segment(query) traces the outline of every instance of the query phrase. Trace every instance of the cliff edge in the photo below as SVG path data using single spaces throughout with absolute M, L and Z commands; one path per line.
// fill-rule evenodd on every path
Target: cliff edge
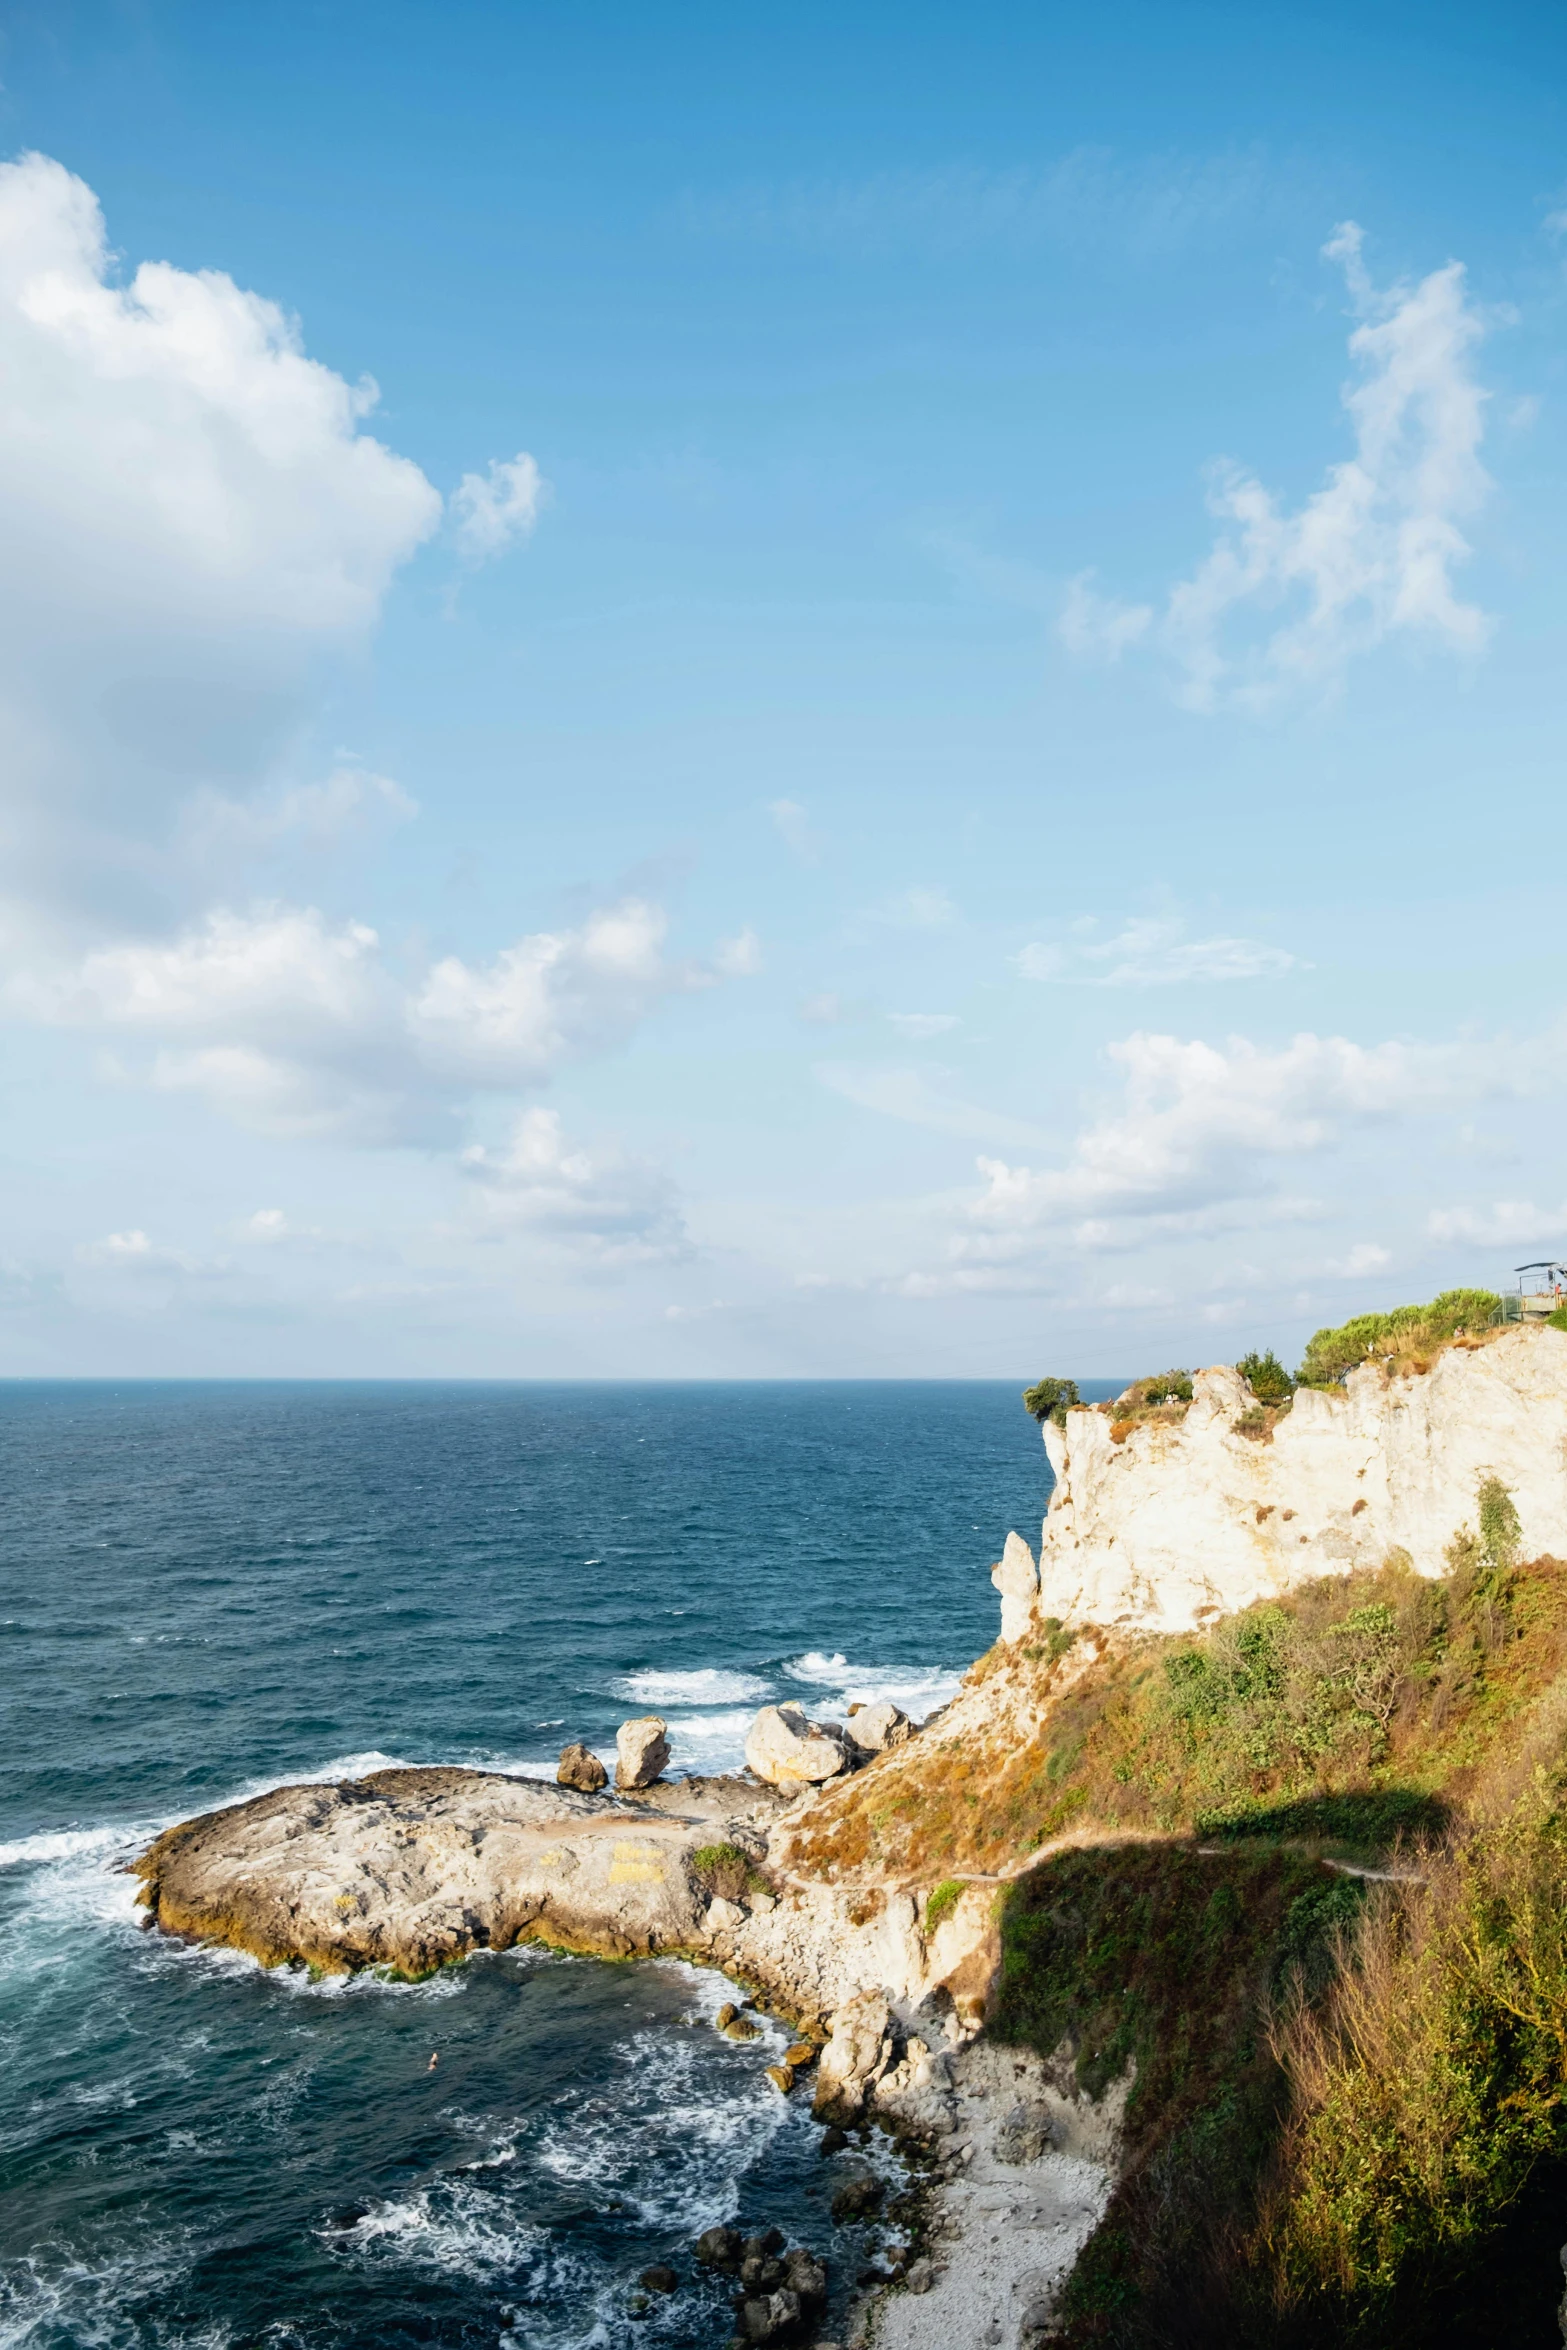
M 1342 1393 L 1305 1387 L 1261 1437 L 1238 1424 L 1258 1417 L 1251 1392 L 1235 1370 L 1221 1366 L 1198 1373 L 1184 1420 L 1124 1425 L 1095 1408 L 1074 1408 L 1042 1431 L 1056 1480 L 1043 1530 L 1036 1588 L 1030 1594 L 1018 1544 L 1006 1561 L 1006 1637 L 1036 1640 L 1046 1620 L 1154 1632 L 1185 1632 L 1311 1579 L 1379 1565 L 1391 1551 L 1404 1551 L 1419 1575 L 1442 1575 L 1447 1544 L 1474 1516 L 1477 1485 L 1495 1477 L 1514 1497 L 1526 1556 L 1567 1545 L 1567 1333 L 1527 1325 L 1447 1346 L 1424 1372 L 1390 1371 L 1374 1362 L 1350 1373 Z

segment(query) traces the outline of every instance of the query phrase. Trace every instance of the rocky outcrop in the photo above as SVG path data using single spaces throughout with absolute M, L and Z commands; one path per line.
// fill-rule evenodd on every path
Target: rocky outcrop
M 991 1581 L 1001 1595 L 1001 1638 L 1009 1642 L 1025 1638 L 1033 1622 L 1039 1590 L 1039 1577 L 1032 1552 L 1015 1530 L 1007 1535 L 1001 1560 L 991 1569 Z
M 666 1721 L 655 1715 L 633 1719 L 622 1724 L 617 1734 L 616 1789 L 622 1791 L 633 1791 L 649 1787 L 660 1778 L 671 1758 Z
M 713 1949 L 707 1886 L 693 1856 L 721 1837 L 760 1858 L 764 1836 L 742 1783 L 730 1780 L 727 1815 L 706 1804 L 687 1816 L 529 1780 L 456 1769 L 386 1770 L 359 1781 L 285 1788 L 185 1823 L 161 1836 L 136 1865 L 150 1919 L 171 1933 L 238 1946 L 269 1964 L 298 1961 L 331 1973 L 383 1966 L 415 1977 L 479 1947 L 505 1948 L 527 1937 L 613 1956 Z
M 1042 1618 L 1164 1631 L 1186 1630 L 1310 1578 L 1378 1565 L 1397 1548 L 1427 1577 L 1445 1572 L 1444 1551 L 1457 1530 L 1476 1523 L 1476 1489 L 1493 1476 L 1509 1489 L 1521 1522 L 1524 1555 L 1567 1554 L 1567 1334 L 1527 1325 L 1442 1350 L 1424 1374 L 1390 1375 L 1374 1363 L 1351 1373 L 1342 1394 L 1302 1389 L 1263 1442 L 1237 1428 L 1254 1401 L 1239 1374 L 1224 1366 L 1197 1374 L 1192 1405 L 1178 1425 L 1142 1422 L 1120 1436 L 1104 1412 L 1080 1407 L 1042 1431 L 1057 1481 L 1042 1534 L 1038 1595 L 1029 1605 L 1021 1560 L 994 1571 L 1003 1595 L 1003 1638 L 1037 1638 Z
M 746 1740 L 745 1755 L 749 1768 L 767 1784 L 793 1791 L 827 1781 L 852 1766 L 848 1736 L 837 1725 L 810 1722 L 799 1704 L 791 1702 L 763 1708 L 756 1716 Z

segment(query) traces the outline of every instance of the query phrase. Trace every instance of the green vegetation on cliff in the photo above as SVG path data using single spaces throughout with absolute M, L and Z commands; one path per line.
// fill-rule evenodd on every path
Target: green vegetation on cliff
M 997 2030 L 1049 2052 L 1068 2040 L 1084 2087 L 1096 2093 L 1135 2061 L 1123 2173 L 1110 2209 L 1072 2279 L 1063 2312 L 1066 2344 L 1387 2345 L 1531 2338 L 1561 2290 L 1552 2243 L 1524 2257 L 1512 2243 L 1537 2165 L 1567 2166 L 1567 1566 L 1517 1560 L 1518 1521 L 1506 1490 L 1488 1480 L 1442 1581 L 1424 1584 L 1396 1557 L 1377 1575 L 1322 1582 L 1224 1621 L 1203 1641 L 1150 1641 L 1082 1677 L 1049 1719 L 1056 1787 L 1077 1792 L 1078 1848 L 1054 1854 L 1019 1880 L 1004 1917 Z M 1376 1875 L 1333 1873 L 1319 1855 L 1357 1853 Z M 1467 2293 L 1478 2306 L 1470 2330 L 1442 2330 Z
M 1501 1297 L 1488 1291 L 1462 1288 L 1444 1292 L 1427 1305 L 1411 1305 L 1357 1316 L 1337 1328 L 1321 1328 L 1308 1342 L 1298 1376 L 1300 1384 L 1334 1385 L 1373 1355 L 1390 1358 L 1401 1367 L 1422 1370 L 1429 1366 L 1426 1359 L 1461 1336 L 1483 1334 L 1501 1307 Z

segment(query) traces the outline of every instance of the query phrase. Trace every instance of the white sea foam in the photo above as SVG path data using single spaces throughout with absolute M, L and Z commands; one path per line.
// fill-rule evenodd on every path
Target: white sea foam
M 442 2179 L 405 2197 L 388 2200 L 372 2209 L 346 2230 L 324 2231 L 320 2240 L 330 2248 L 377 2264 L 411 2265 L 454 2272 L 465 2277 L 505 2277 L 548 2258 L 551 2270 L 564 2266 L 545 2229 L 536 2222 L 521 2219 L 495 2191 L 469 2184 L 460 2177 Z
M 49 1864 L 91 1853 L 111 1850 L 125 1841 L 127 1831 L 121 1826 L 92 1828 L 40 1833 L 0 1845 L 0 1868 Z
M 850 1704 L 868 1704 L 890 1699 L 916 1720 L 952 1700 L 961 1685 L 961 1673 L 943 1667 L 854 1665 L 840 1652 L 832 1655 L 810 1650 L 785 1665 L 784 1673 L 792 1679 L 833 1693 L 821 1706 L 822 1711 L 845 1711 Z
M 757 1674 L 709 1667 L 685 1671 L 645 1671 L 625 1677 L 614 1685 L 615 1693 L 637 1703 L 672 1706 L 730 1704 L 766 1698 L 771 1692 L 771 1683 Z
M 762 2076 L 759 2059 L 782 2049 L 786 2035 L 772 2019 L 760 2019 L 763 2033 L 742 2058 L 701 2035 L 639 2029 L 614 2051 L 617 2070 L 630 2077 L 606 2082 L 555 2109 L 537 2138 L 533 2155 L 540 2168 L 602 2202 L 618 2201 L 651 2227 L 698 2231 L 734 2214 L 744 2175 L 781 2130 L 807 2126 L 802 2112 L 780 2101 Z

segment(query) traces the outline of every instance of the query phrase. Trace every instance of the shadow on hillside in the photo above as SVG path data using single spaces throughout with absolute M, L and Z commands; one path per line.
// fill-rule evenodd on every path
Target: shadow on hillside
M 1402 1787 L 1318 1795 L 1264 1806 L 1198 1815 L 1196 1825 L 1200 1837 L 1232 1844 L 1248 1838 L 1308 1844 L 1346 1851 L 1358 1858 L 1383 1856 L 1399 1845 L 1439 1838 L 1450 1824 L 1450 1808 L 1442 1798 Z

